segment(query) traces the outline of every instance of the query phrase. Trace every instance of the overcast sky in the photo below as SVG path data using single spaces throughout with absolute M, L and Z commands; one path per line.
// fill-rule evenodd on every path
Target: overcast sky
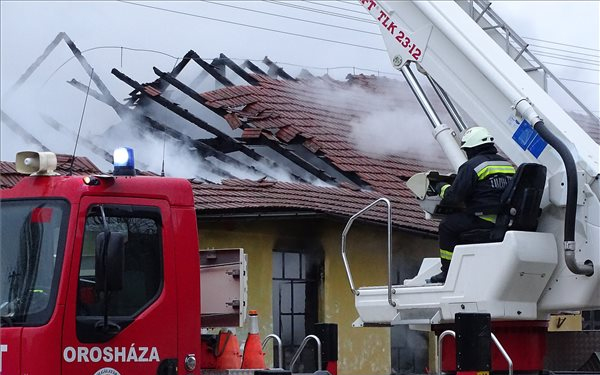
M 1 83 L 3 109 L 10 109 L 4 94 L 60 31 L 66 32 L 84 54 L 118 100 L 125 98 L 131 89 L 109 73 L 115 67 L 140 82 L 156 80 L 152 66 L 169 71 L 180 57 L 192 48 L 203 58 L 210 59 L 223 52 L 240 64 L 245 58 L 259 61 L 266 55 L 293 75 L 303 66 L 317 76 L 326 73 L 341 79 L 348 73 L 387 74 L 400 77 L 391 67 L 379 32 L 359 1 L 286 1 L 275 3 L 270 1 L 172 2 L 64 1 L 1 1 Z M 598 1 L 494 1 L 492 7 L 514 29 L 529 42 L 558 77 L 569 79 L 565 84 L 576 93 L 587 106 L 598 113 L 600 30 L 600 7 Z M 83 94 L 64 83 L 73 77 L 87 84 L 88 78 L 65 45 L 61 44 L 48 60 L 31 78 L 31 88 L 41 95 L 32 100 L 45 101 L 45 106 L 69 108 L 70 116 L 65 115 L 59 120 L 77 127 L 83 104 Z M 20 140 L 8 131 L 2 123 L 1 160 L 12 160 L 14 149 L 20 147 Z M 97 102 L 87 109 L 99 119 L 108 123 L 118 119 Z

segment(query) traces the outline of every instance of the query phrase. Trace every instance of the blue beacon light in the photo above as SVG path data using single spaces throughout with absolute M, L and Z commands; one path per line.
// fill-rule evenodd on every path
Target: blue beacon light
M 128 147 L 121 147 L 114 150 L 113 155 L 113 167 L 114 165 L 113 175 L 118 176 L 135 176 L 135 171 L 134 156 L 133 149 Z

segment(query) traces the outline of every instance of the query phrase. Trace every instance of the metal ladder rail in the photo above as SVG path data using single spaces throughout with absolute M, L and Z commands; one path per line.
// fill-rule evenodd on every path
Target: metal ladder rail
M 278 354 L 278 367 L 276 368 L 283 368 L 282 365 L 283 361 L 282 344 L 281 338 L 278 335 L 274 334 L 269 334 L 263 339 L 261 348 L 264 352 L 265 347 L 269 340 L 273 340 L 277 342 Z M 273 367 L 275 367 L 275 363 L 273 363 Z
M 516 61 L 522 56 L 533 67 L 529 68 L 524 68 L 525 71 L 534 70 L 542 70 L 545 76 L 549 77 L 585 112 L 596 122 L 599 121 L 598 117 L 569 90 L 529 49 L 529 44 L 526 42 L 491 8 L 491 2 L 486 0 L 469 0 L 470 6 L 468 10 L 462 7 L 478 24 L 481 19 L 487 16 L 492 22 L 486 20 L 492 26 L 486 27 L 481 26 L 485 30 L 495 30 L 500 33 L 497 29 L 502 29 L 505 33 L 504 37 L 505 41 L 504 51 L 512 57 L 510 47 L 514 48 L 517 52 L 516 56 L 512 58 Z M 545 83 L 543 89 L 547 92 L 547 86 Z M 537 67 L 530 63 L 534 61 Z M 476 4 L 480 9 L 474 8 Z M 460 0 L 456 0 L 460 4 Z M 515 44 L 519 49 L 515 48 Z
M 380 202 L 384 202 L 387 207 L 387 230 L 388 234 L 387 241 L 388 263 L 388 302 L 390 306 L 394 307 L 396 306 L 396 302 L 392 300 L 392 294 L 396 292 L 392 288 L 392 275 L 391 271 L 392 257 L 391 249 L 392 237 L 392 220 L 391 203 L 389 199 L 385 198 L 379 198 L 352 216 L 347 223 L 342 233 L 341 246 L 341 250 L 343 261 L 352 292 L 356 297 L 361 293 L 355 288 L 348 261 L 346 254 L 346 237 L 355 219 L 360 216 Z
M 453 336 L 456 340 L 456 333 L 451 330 L 446 330 L 440 334 L 437 345 L 436 349 L 437 359 L 437 374 L 442 375 L 442 354 L 441 349 L 442 343 L 444 338 L 448 336 Z M 507 361 L 509 369 L 508 375 L 513 375 L 513 362 L 508 354 L 495 335 L 491 332 L 491 338 L 494 343 L 505 359 Z
M 298 359 L 301 353 L 304 349 L 307 343 L 310 339 L 314 339 L 317 344 L 317 371 L 322 370 L 321 343 L 320 339 L 314 335 L 309 335 L 305 337 L 300 346 L 292 358 L 290 364 L 289 371 L 293 373 L 293 367 Z

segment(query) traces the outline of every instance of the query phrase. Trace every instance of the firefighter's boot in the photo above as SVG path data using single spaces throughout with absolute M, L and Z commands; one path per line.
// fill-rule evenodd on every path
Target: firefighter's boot
M 447 272 L 442 271 L 442 272 L 433 276 L 428 280 L 427 279 L 427 283 L 445 283 L 447 275 Z

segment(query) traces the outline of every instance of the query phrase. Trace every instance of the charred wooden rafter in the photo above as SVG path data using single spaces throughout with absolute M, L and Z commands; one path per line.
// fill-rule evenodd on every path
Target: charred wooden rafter
M 259 154 L 244 145 L 238 141 L 217 129 L 207 123 L 194 115 L 187 110 L 164 98 L 160 95 L 161 93 L 154 88 L 144 86 L 127 76 L 116 69 L 112 69 L 111 73 L 119 79 L 133 88 L 142 93 L 152 100 L 202 129 L 216 136 L 223 148 L 231 152 L 238 151 L 257 161 L 268 161 Z
M 322 170 L 316 167 L 292 151 L 288 149 L 278 141 L 267 137 L 262 134 L 259 138 L 253 140 L 255 144 L 266 145 L 292 162 L 298 165 L 311 174 L 325 181 L 335 181 L 335 179 L 327 174 Z M 154 72 L 160 77 L 168 82 L 175 87 L 180 90 L 194 100 L 221 116 L 223 116 L 229 112 L 219 108 L 214 108 L 206 104 L 207 100 L 195 91 L 168 73 L 164 73 L 154 66 Z M 219 148 L 228 146 L 226 145 L 219 144 L 221 140 L 215 140 L 216 146 Z M 244 129 L 246 126 L 242 126 Z
M 115 109 L 120 116 L 125 112 L 124 106 L 117 101 L 112 95 L 104 83 L 96 73 L 75 44 L 66 33 L 60 32 L 50 44 L 46 48 L 40 57 L 37 58 L 34 62 L 19 79 L 8 92 L 9 94 L 20 87 L 33 73 L 50 54 L 62 40 L 64 41 L 72 52 L 75 57 L 95 84 L 105 98 L 105 100 L 110 102 L 109 105 Z
M 234 166 L 238 168 L 245 169 L 257 173 L 261 173 L 254 168 L 244 164 L 216 149 L 208 145 L 201 140 L 195 140 L 157 121 L 146 115 L 142 115 L 132 110 L 128 109 L 132 118 L 137 118 L 141 122 L 148 124 L 153 130 L 165 133 L 175 139 L 180 140 L 189 144 L 196 148 L 197 153 L 204 158 L 209 157 L 213 157 L 223 162 Z M 84 92 L 88 91 L 86 86 L 74 79 L 67 83 Z M 90 95 L 105 104 L 110 105 L 100 93 L 90 89 Z M 44 119 L 47 123 L 57 129 L 58 123 Z M 110 159 L 103 158 L 112 164 L 112 156 L 108 154 Z M 227 175 L 227 173 L 221 173 Z
M 205 140 L 195 140 L 188 136 L 176 130 L 166 126 L 146 116 L 144 117 L 151 129 L 158 132 L 162 132 L 173 138 L 189 144 L 195 148 L 197 153 L 204 159 L 208 157 L 213 157 L 218 160 L 234 167 L 249 171 L 254 173 L 261 174 L 261 172 L 252 167 L 241 162 L 207 144 Z
M 266 73 L 253 63 L 251 61 L 247 60 L 242 64 L 243 69 L 245 67 L 246 67 L 252 71 L 254 73 L 260 75 L 267 76 L 267 73 Z
M 206 104 L 207 100 L 194 90 L 180 81 L 171 74 L 160 71 L 157 67 L 153 67 L 154 72 L 160 77 L 160 79 L 165 81 L 172 85 L 188 96 L 208 109 L 212 111 L 220 116 L 225 116 L 228 112 L 223 109 L 219 108 L 215 108 Z
M 219 57 L 219 59 L 223 61 L 226 66 L 228 67 L 239 76 L 243 79 L 250 84 L 254 86 L 259 85 L 259 84 L 258 80 L 257 80 L 245 71 L 238 65 L 225 55 L 221 53 Z
M 70 129 L 59 122 L 55 119 L 48 115 L 40 113 L 40 117 L 50 126 L 62 134 L 69 133 L 74 139 L 78 135 Z M 85 139 L 80 137 L 79 141 L 87 147 L 93 152 L 102 157 L 106 161 L 111 164 L 113 163 L 113 158 L 111 154 L 105 150 L 97 146 L 93 143 Z
M 43 143 L 30 133 L 22 126 L 2 110 L 0 109 L 1 119 L 11 130 L 19 135 L 29 142 L 35 144 L 40 147 L 42 151 L 50 151 L 50 149 L 46 147 Z
M 221 84 L 228 87 L 235 85 L 214 67 L 210 64 L 205 61 L 193 51 L 190 51 L 190 58 L 199 65 Z
M 266 146 L 270 148 L 297 165 L 316 177 L 326 182 L 336 182 L 336 179 L 317 167 L 288 148 L 277 140 L 261 134 L 259 138 L 253 138 L 246 140 L 246 144 L 254 144 Z
M 298 81 L 283 70 L 283 69 L 273 62 L 267 57 L 263 58 L 263 63 L 269 67 L 268 74 L 269 76 L 276 77 L 280 77 L 283 79 L 293 81 Z

